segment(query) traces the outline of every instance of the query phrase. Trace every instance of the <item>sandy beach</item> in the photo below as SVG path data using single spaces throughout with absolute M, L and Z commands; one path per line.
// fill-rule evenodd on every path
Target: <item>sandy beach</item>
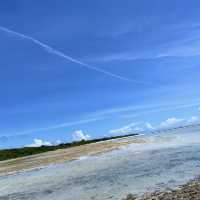
M 34 169 L 42 167 L 53 164 L 61 163 L 78 159 L 85 156 L 90 156 L 99 154 L 118 149 L 119 148 L 124 145 L 126 145 L 136 143 L 146 143 L 145 139 L 144 139 L 137 137 L 130 137 L 128 138 L 116 139 L 114 140 L 99 142 L 91 144 L 88 144 L 70 148 L 57 150 L 39 154 L 31 156 L 28 156 L 20 158 L 3 161 L 0 162 L 0 175 L 12 174 L 13 173 L 21 171 Z

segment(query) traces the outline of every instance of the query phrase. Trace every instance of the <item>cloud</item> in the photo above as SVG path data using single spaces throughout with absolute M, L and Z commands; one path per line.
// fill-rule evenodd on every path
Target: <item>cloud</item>
M 200 107 L 198 107 L 198 111 L 200 111 Z
M 29 145 L 26 146 L 29 147 L 34 147 L 47 146 L 52 146 L 52 143 L 47 141 L 43 141 L 42 139 L 34 139 L 34 143 L 33 143 Z
M 144 130 L 144 129 L 140 127 L 134 127 L 134 131 L 139 132 L 145 131 Z
M 193 116 L 188 119 L 179 118 L 173 117 L 169 118 L 166 120 L 162 122 L 158 125 L 157 126 L 153 126 L 149 123 L 147 121 L 146 125 L 147 129 L 153 130 L 160 129 L 169 128 L 177 126 L 186 125 L 194 124 L 195 123 L 200 122 L 200 121 L 199 117 L 195 116 Z
M 162 128 L 170 127 L 181 124 L 183 121 L 184 123 L 184 119 L 180 119 L 175 117 L 170 117 L 172 118 L 169 118 L 166 120 L 160 123 L 159 127 Z
M 124 126 L 126 127 L 124 127 L 117 129 L 113 129 L 109 131 L 109 133 L 118 135 L 119 134 L 126 134 L 131 132 L 132 130 L 132 128 L 128 127 Z
M 73 140 L 78 141 L 85 140 L 89 140 L 91 138 L 90 135 L 86 134 L 81 130 L 78 130 L 73 133 L 72 134 Z
M 152 123 L 147 122 L 145 125 L 146 125 L 147 129 L 154 130 L 156 128 L 150 124 Z
M 57 140 L 52 144 L 54 145 L 58 145 L 62 143 L 62 141 L 61 140 Z
M 179 119 L 175 117 L 170 118 L 160 124 L 159 128 L 160 126 L 160 128 L 171 127 L 179 125 L 185 125 L 192 124 L 199 121 L 199 118 L 197 116 L 193 116 L 188 119 Z
M 125 81 L 131 82 L 137 84 L 149 84 L 149 83 L 129 78 L 124 77 L 113 73 L 108 71 L 101 68 L 96 67 L 83 62 L 74 58 L 62 52 L 57 50 L 46 44 L 34 38 L 24 34 L 11 30 L 5 27 L 0 26 L 0 30 L 9 34 L 11 34 L 18 37 L 23 39 L 28 40 L 39 46 L 49 53 L 57 56 L 71 62 L 82 66 L 85 68 L 101 73 L 111 77 Z
M 194 123 L 200 121 L 199 117 L 195 116 L 193 116 L 186 122 L 190 123 Z
M 143 131 L 143 129 L 139 127 L 137 127 L 135 126 L 139 124 L 135 122 L 131 123 L 127 125 L 122 127 L 123 128 L 113 129 L 108 132 L 111 134 L 115 134 L 117 135 L 122 134 L 126 134 L 130 133 L 134 131 L 136 132 Z

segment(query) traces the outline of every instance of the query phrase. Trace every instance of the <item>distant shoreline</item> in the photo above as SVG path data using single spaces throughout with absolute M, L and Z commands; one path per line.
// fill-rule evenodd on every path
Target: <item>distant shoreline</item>
M 64 163 L 64 162 L 76 160 L 84 156 L 92 156 L 118 149 L 119 148 L 125 145 L 136 143 L 138 144 L 142 143 L 146 143 L 146 140 L 142 138 L 131 135 L 128 136 L 118 137 L 117 137 L 110 139 L 99 140 L 99 142 L 90 141 L 90 144 L 88 141 L 84 141 L 89 143 L 87 144 L 81 145 L 81 143 L 76 143 L 76 145 L 69 148 L 60 148 L 56 150 L 53 150 L 41 153 L 33 154 L 35 155 L 24 156 L 12 159 L 8 159 L 3 161 L 0 161 L 0 176 L 2 175 L 6 175 L 24 171 L 36 169 L 47 166 L 53 164 Z M 49 148 L 47 147 L 42 147 L 45 148 Z
M 46 152 L 62 149 L 70 148 L 83 145 L 89 144 L 116 139 L 124 138 L 132 136 L 136 136 L 140 134 L 136 133 L 132 133 L 134 134 L 129 134 L 117 136 L 100 138 L 96 139 L 88 140 L 75 141 L 70 143 L 62 143 L 58 145 L 45 146 L 37 147 L 24 147 L 20 148 L 4 149 L 0 150 L 0 161 L 1 161 L 28 156 L 34 155 Z
M 107 141 L 111 140 L 116 139 L 124 138 L 132 136 L 138 136 L 146 133 L 157 134 L 162 132 L 165 133 L 169 131 L 174 131 L 180 129 L 184 129 L 189 127 L 193 127 L 200 126 L 200 124 L 190 124 L 192 125 L 187 125 L 183 126 L 175 127 L 159 130 L 150 131 L 146 132 L 135 133 L 123 135 L 116 136 L 110 137 L 106 137 L 89 140 L 75 141 L 76 142 L 66 143 L 62 143 L 58 145 L 47 146 L 35 147 L 24 147 L 20 148 L 4 149 L 0 149 L 0 162 L 6 160 L 28 156 L 34 155 L 46 152 L 62 149 L 65 149 L 78 146 L 100 142 Z

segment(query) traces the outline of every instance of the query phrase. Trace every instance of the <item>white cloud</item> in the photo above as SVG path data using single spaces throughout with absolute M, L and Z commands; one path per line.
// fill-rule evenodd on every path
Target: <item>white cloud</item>
M 178 105 L 174 104 L 162 104 L 155 106 L 157 105 L 146 105 L 130 106 L 118 108 L 114 108 L 97 112 L 92 114 L 93 117 L 92 117 L 88 119 L 78 120 L 80 121 L 65 122 L 58 124 L 53 125 L 53 126 L 37 128 L 23 131 L 16 134 L 14 135 L 21 136 L 32 133 L 44 131 L 47 131 L 61 128 L 75 126 L 75 125 L 86 124 L 94 122 L 105 119 L 105 116 L 114 114 L 119 113 L 125 113 L 131 111 L 136 111 L 137 109 L 137 114 L 125 114 L 120 116 L 123 118 L 133 118 L 147 114 L 151 113 L 171 110 L 175 110 L 192 107 L 196 107 L 200 111 L 199 103 L 200 99 L 196 99 L 193 103 L 189 104 L 182 104 Z M 8 135 L 4 135 L 2 136 L 8 137 L 12 137 L 12 134 Z
M 29 147 L 34 147 L 47 146 L 51 146 L 52 144 L 53 143 L 46 141 L 41 140 L 43 139 L 34 139 L 34 143 L 33 143 L 29 145 L 26 146 Z
M 84 140 L 89 140 L 91 138 L 90 135 L 86 134 L 81 130 L 78 130 L 76 131 L 72 134 L 73 140 L 77 141 Z
M 54 143 L 54 145 L 58 145 L 62 143 L 62 141 L 60 140 L 56 140 Z
M 114 134 L 126 134 L 131 132 L 132 130 L 132 128 L 128 127 L 124 127 L 117 129 L 113 129 L 109 131 L 109 133 Z
M 185 121 L 184 119 L 180 119 L 175 117 L 170 117 L 172 118 L 169 118 L 165 121 L 161 122 L 159 126 L 160 128 L 164 128 L 173 126 L 178 125 Z
M 149 129 L 153 130 L 158 129 L 168 128 L 178 126 L 184 125 L 188 125 L 193 123 L 198 122 L 200 121 L 199 117 L 195 116 L 190 117 L 192 118 L 186 119 L 173 117 L 169 118 L 166 120 L 162 122 L 158 125 L 156 126 L 152 126 L 150 123 L 146 123 L 146 127 Z
M 141 131 L 143 131 L 143 129 L 139 127 L 135 127 L 138 123 L 136 122 L 134 122 L 129 124 L 125 126 L 124 126 L 121 128 L 117 129 L 113 129 L 109 131 L 109 133 L 118 135 L 121 134 L 126 134 L 130 133 L 134 131 L 138 131 L 136 132 Z
M 152 126 L 153 125 L 147 122 L 146 125 L 147 129 L 154 130 L 155 128 L 156 127 Z
M 144 131 L 144 129 L 140 127 L 134 127 L 134 129 L 136 132 L 140 132 Z
M 193 116 L 186 122 L 190 123 L 194 123 L 199 121 L 199 118 L 197 116 Z
M 145 130 L 155 130 L 169 128 L 184 125 L 188 125 L 196 122 L 200 122 L 200 121 L 199 117 L 195 116 L 193 116 L 188 119 L 172 117 L 169 118 L 164 121 L 163 121 L 156 125 L 152 125 L 152 124 L 148 122 L 144 123 L 132 123 L 117 129 L 113 129 L 108 132 L 111 134 L 120 135 L 125 134 L 129 134 L 135 132 L 141 132 Z M 143 125 L 141 126 L 143 127 L 136 126 L 139 124 Z

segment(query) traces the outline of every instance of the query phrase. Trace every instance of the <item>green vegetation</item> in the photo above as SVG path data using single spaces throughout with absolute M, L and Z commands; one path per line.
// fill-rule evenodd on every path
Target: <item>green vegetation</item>
M 93 143 L 99 142 L 101 141 L 105 141 L 113 139 L 123 138 L 125 137 L 139 135 L 137 134 L 129 134 L 127 135 L 111 137 L 106 137 L 97 139 L 89 140 L 85 141 L 87 140 L 78 141 L 70 143 L 65 143 L 54 146 L 50 146 L 32 147 L 27 147 L 11 149 L 0 150 L 0 161 L 16 158 L 42 153 L 59 149 L 63 149 L 78 146 Z

